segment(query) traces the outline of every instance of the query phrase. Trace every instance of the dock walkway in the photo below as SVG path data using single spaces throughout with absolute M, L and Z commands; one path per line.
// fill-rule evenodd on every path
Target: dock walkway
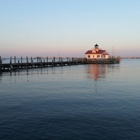
M 17 61 L 15 56 L 14 58 L 14 62 L 12 62 L 12 58 L 10 58 L 8 63 L 3 63 L 1 57 L 0 58 L 0 72 L 4 72 L 13 71 L 21 69 L 26 69 L 39 68 L 48 67 L 61 66 L 74 65 L 91 64 L 113 64 L 120 63 L 120 59 L 119 57 L 117 58 L 101 59 L 94 59 L 90 60 L 92 59 L 80 58 L 64 58 L 60 57 L 56 59 L 55 57 L 51 58 L 51 59 L 47 57 L 46 58 L 42 58 L 38 57 L 35 59 L 34 60 L 31 56 L 30 62 L 27 56 L 26 58 L 26 62 L 23 62 L 23 58 L 21 56 L 21 59 Z

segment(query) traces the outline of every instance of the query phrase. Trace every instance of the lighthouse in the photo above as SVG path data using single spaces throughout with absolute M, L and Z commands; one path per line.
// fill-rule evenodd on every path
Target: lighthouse
M 98 44 L 95 44 L 93 49 L 89 50 L 84 54 L 86 54 L 86 58 L 89 59 L 108 59 L 109 58 L 109 54 L 105 51 L 107 50 L 104 50 L 100 49 Z

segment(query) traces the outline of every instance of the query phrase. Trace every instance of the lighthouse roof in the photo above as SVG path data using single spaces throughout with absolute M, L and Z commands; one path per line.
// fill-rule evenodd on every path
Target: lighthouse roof
M 103 54 L 103 53 L 107 55 L 109 54 L 104 50 L 100 50 L 95 52 L 92 52 L 92 50 L 89 50 L 84 54 Z

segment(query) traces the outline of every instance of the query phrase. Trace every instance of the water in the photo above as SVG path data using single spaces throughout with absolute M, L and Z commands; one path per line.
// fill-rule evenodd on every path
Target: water
M 13 72 L 10 76 L 10 73 L 2 73 L 0 77 L 0 139 L 4 140 L 11 139 L 9 140 L 29 139 L 33 140 L 38 139 L 57 140 L 62 139 L 82 140 L 86 139 L 103 140 L 139 140 L 140 138 L 140 72 L 139 74 L 140 66 L 140 60 L 123 60 L 120 64 L 108 65 L 83 65 L 47 68 L 39 69 L 22 70 L 19 72 Z

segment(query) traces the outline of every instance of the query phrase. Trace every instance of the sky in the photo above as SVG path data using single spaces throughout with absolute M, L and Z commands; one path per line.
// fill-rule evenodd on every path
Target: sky
M 107 51 L 110 55 L 121 56 L 140 56 L 140 0 L 0 0 L 0 56 L 5 57 L 14 57 L 12 56 L 23 57 L 30 56 L 34 57 L 38 56 L 47 57 L 85 57 L 85 52 L 93 48 L 96 43 L 100 46 L 99 47 Z

